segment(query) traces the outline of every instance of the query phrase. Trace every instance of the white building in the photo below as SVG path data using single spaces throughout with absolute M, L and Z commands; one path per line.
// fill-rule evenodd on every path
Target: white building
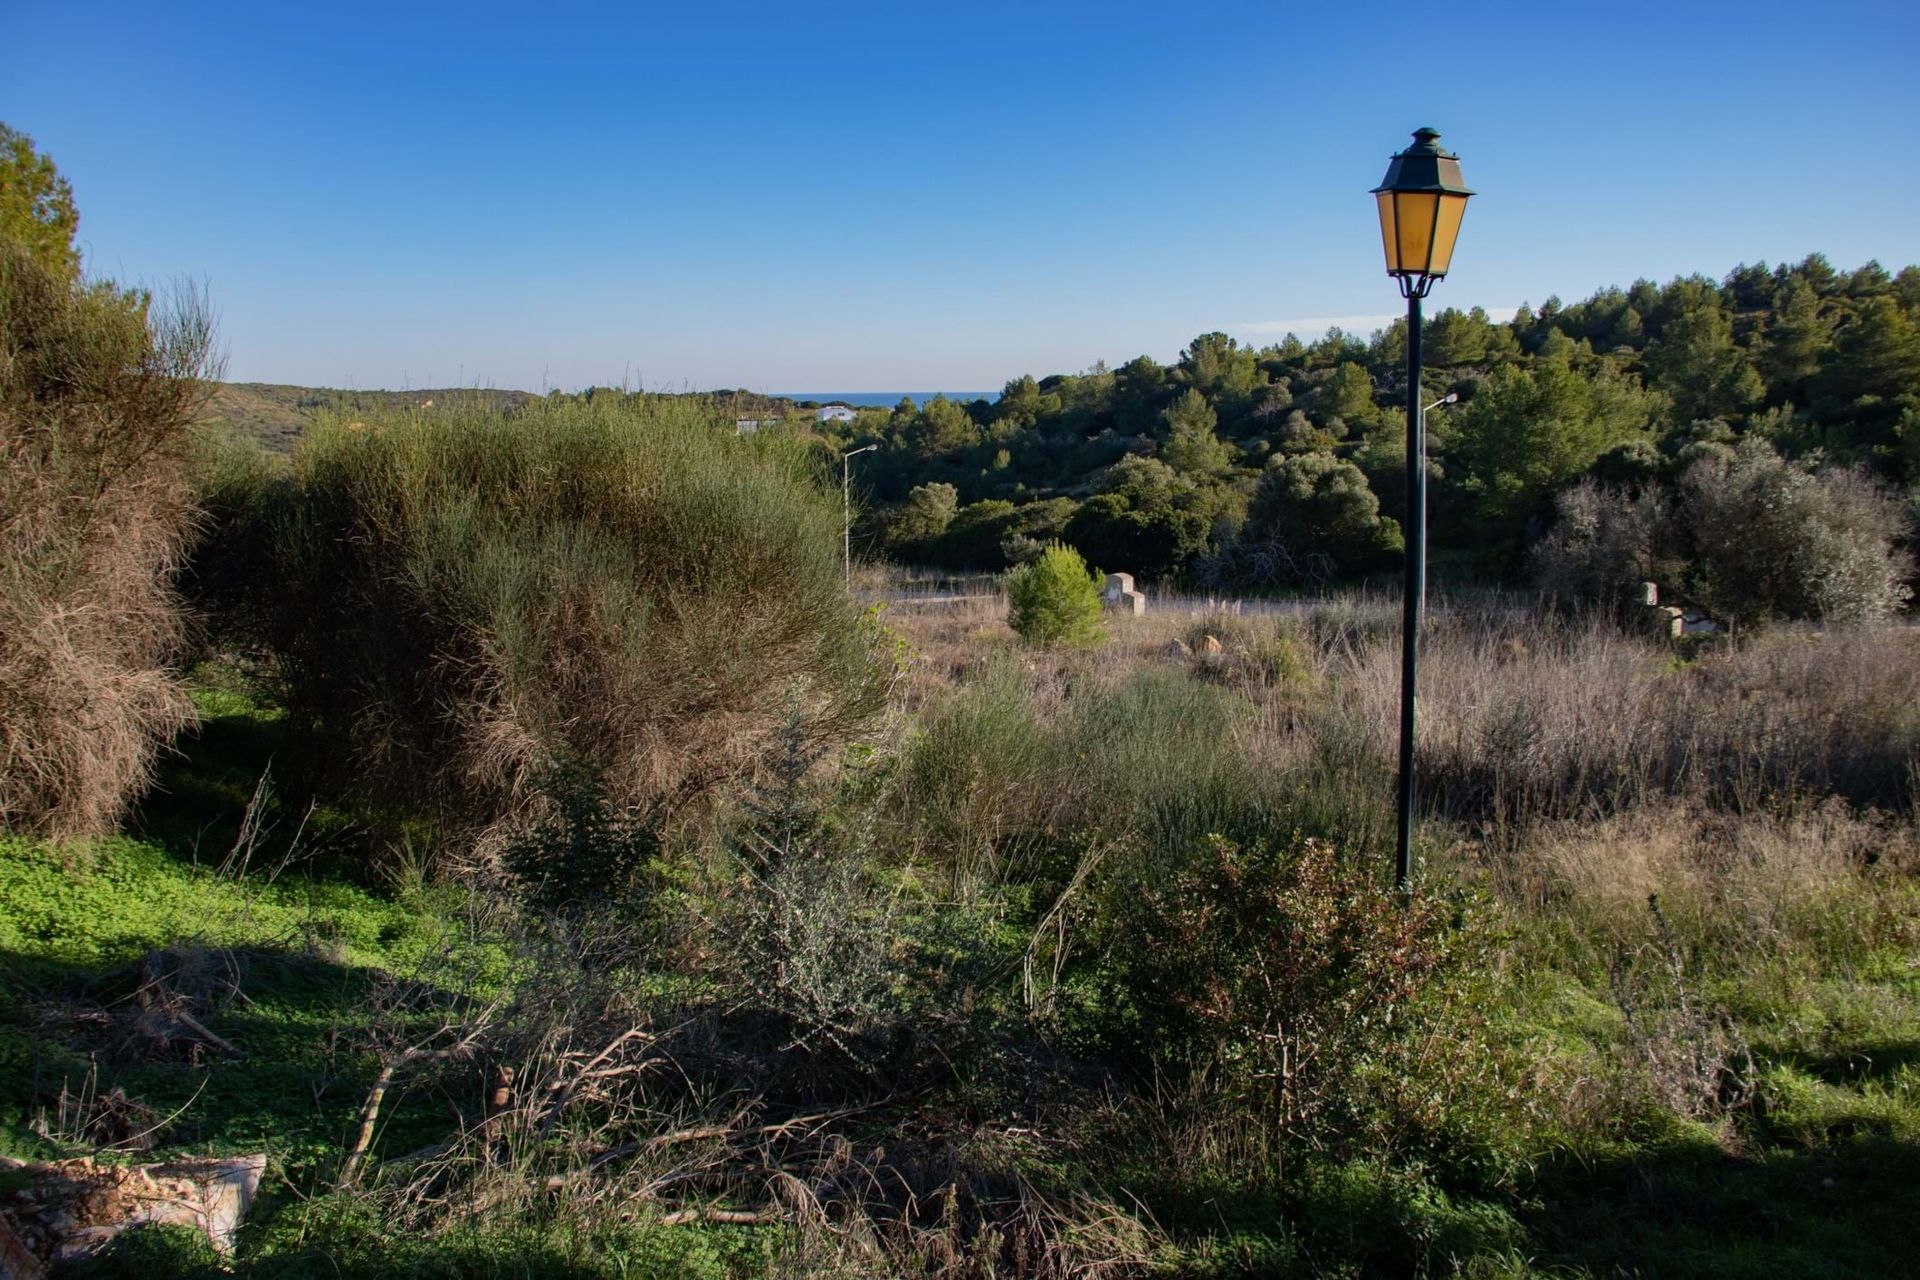
M 856 417 L 856 411 L 848 406 L 835 404 L 825 406 L 817 410 L 817 422 L 852 422 Z

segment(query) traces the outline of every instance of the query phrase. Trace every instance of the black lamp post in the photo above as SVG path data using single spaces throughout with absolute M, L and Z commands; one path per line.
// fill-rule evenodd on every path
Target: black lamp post
M 1457 157 L 1437 146 L 1439 134 L 1428 127 L 1414 131 L 1414 145 L 1393 157 L 1383 183 L 1372 191 L 1377 197 L 1388 274 L 1397 279 L 1408 304 L 1407 352 L 1406 535 L 1396 869 L 1396 884 L 1402 891 L 1410 888 L 1414 781 L 1415 696 L 1419 633 L 1425 589 L 1425 446 L 1421 383 L 1421 302 L 1434 281 L 1446 275 L 1470 190 L 1464 187 Z

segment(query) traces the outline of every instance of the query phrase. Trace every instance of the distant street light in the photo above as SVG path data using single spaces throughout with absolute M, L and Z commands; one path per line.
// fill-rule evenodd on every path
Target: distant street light
M 1439 134 L 1428 127 L 1414 131 L 1414 145 L 1393 157 L 1382 184 L 1375 188 L 1388 274 L 1396 279 L 1408 304 L 1407 357 L 1406 539 L 1398 799 L 1398 828 L 1395 871 L 1397 888 L 1410 889 L 1414 778 L 1415 697 L 1419 632 L 1424 603 L 1426 514 L 1424 414 L 1421 399 L 1421 302 L 1435 281 L 1446 276 L 1470 190 L 1463 186 L 1457 157 L 1437 146 Z
M 1422 408 L 1422 417 L 1421 436 L 1424 447 L 1425 434 L 1424 416 L 1437 408 L 1459 402 L 1458 392 L 1450 392 L 1446 395 Z M 1424 615 L 1426 600 L 1425 583 L 1423 574 L 1420 605 Z M 1423 507 L 1423 527 L 1421 535 L 1421 541 L 1424 548 L 1425 536 Z
M 842 454 L 843 474 L 843 549 L 846 581 L 850 591 L 852 586 L 851 571 L 851 526 L 850 503 L 850 457 L 878 448 L 878 444 L 871 444 Z

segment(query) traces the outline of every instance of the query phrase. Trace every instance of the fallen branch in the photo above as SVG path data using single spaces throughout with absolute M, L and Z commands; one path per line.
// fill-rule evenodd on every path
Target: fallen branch
M 697 1221 L 729 1225 L 765 1225 L 780 1221 L 782 1216 L 773 1210 L 729 1210 L 710 1208 L 676 1210 L 664 1215 L 658 1221 L 661 1226 L 672 1226 L 683 1225 Z
M 472 1055 L 485 1028 L 482 1023 L 470 1029 L 456 1044 L 437 1049 L 430 1049 L 420 1046 L 411 1047 L 383 1064 L 362 1107 L 357 1131 L 348 1151 L 336 1188 L 344 1191 L 357 1185 L 361 1166 L 372 1141 L 385 1096 L 400 1070 L 418 1063 L 456 1060 Z

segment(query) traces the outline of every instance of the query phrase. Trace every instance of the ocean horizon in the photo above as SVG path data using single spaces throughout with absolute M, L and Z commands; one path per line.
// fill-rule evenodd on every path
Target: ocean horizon
M 1000 393 L 995 391 L 869 391 L 865 392 L 787 392 L 767 393 L 779 398 L 824 403 L 838 402 L 857 407 L 890 407 L 898 403 L 902 397 L 911 398 L 916 405 L 923 405 L 937 395 L 963 402 L 976 399 L 997 400 Z

